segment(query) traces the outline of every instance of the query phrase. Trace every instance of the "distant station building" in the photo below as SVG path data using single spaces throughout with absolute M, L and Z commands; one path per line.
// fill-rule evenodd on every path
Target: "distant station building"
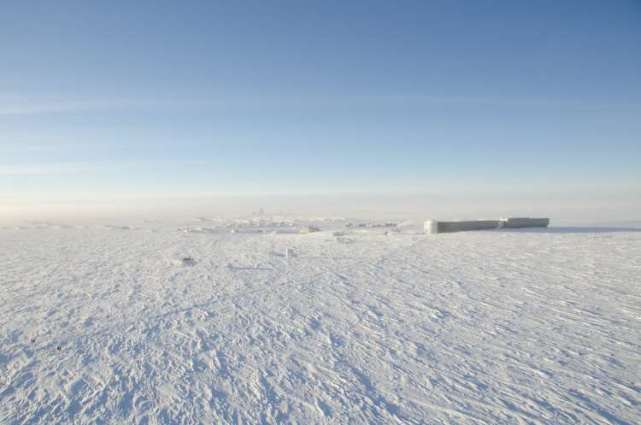
M 487 230 L 506 228 L 544 228 L 549 226 L 550 220 L 549 218 L 510 217 L 497 220 L 482 220 L 460 221 L 447 221 L 429 220 L 424 223 L 424 232 L 430 234 L 447 233 L 464 231 Z

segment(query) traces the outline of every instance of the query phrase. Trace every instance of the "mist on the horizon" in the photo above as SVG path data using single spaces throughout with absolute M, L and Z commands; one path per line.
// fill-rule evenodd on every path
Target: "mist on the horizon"
M 314 194 L 252 194 L 226 195 L 206 194 L 115 196 L 98 199 L 55 199 L 47 201 L 15 202 L 4 200 L 0 203 L 0 222 L 8 223 L 37 221 L 85 222 L 95 220 L 151 220 L 160 219 L 186 220 L 196 217 L 243 217 L 259 213 L 274 216 L 337 217 L 423 221 L 429 218 L 452 219 L 463 219 L 520 216 L 543 216 L 552 218 L 554 223 L 641 223 L 641 197 L 638 193 L 621 191 L 616 196 L 611 193 L 575 193 L 572 197 L 564 193 L 523 193 L 513 192 L 508 196 L 503 193 L 462 191 L 448 193 L 416 194 L 318 193 Z

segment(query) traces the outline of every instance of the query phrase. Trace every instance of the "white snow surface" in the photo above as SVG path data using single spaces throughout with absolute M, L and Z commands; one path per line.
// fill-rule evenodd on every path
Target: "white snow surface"
M 497 231 L 426 235 L 411 230 L 349 229 L 337 220 L 307 222 L 324 230 L 310 235 L 274 230 L 296 228 L 298 221 L 276 225 L 247 224 L 252 231 L 229 232 L 229 222 L 205 227 L 202 221 L 177 225 L 146 224 L 68 226 L 46 223 L 0 228 L 0 424 L 183 424 L 210 423 L 561 424 L 641 424 L 641 232 L 570 228 L 524 231 Z

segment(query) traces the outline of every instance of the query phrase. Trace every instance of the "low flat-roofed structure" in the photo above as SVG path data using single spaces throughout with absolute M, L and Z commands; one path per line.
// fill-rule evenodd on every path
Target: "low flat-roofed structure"
M 505 218 L 497 220 L 480 220 L 458 221 L 445 221 L 429 220 L 425 222 L 424 227 L 425 232 L 430 234 L 458 232 L 463 231 L 488 230 L 506 228 L 529 228 L 536 227 L 543 228 L 548 226 L 550 221 L 549 218 L 537 218 L 516 217 L 512 218 Z

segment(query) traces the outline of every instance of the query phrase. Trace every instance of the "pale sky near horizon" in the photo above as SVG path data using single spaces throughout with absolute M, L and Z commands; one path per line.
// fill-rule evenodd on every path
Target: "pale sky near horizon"
M 641 210 L 641 2 L 637 1 L 375 1 L 137 2 L 35 1 L 9 2 L 0 13 L 0 208 L 4 205 L 45 205 L 49 202 L 99 201 L 116 197 L 180 196 L 213 193 L 230 195 L 275 193 L 289 195 L 350 193 L 428 194 L 466 199 L 470 192 L 508 203 L 517 198 L 531 212 L 538 203 L 562 200 L 577 210 L 592 203 L 622 205 L 636 219 Z

